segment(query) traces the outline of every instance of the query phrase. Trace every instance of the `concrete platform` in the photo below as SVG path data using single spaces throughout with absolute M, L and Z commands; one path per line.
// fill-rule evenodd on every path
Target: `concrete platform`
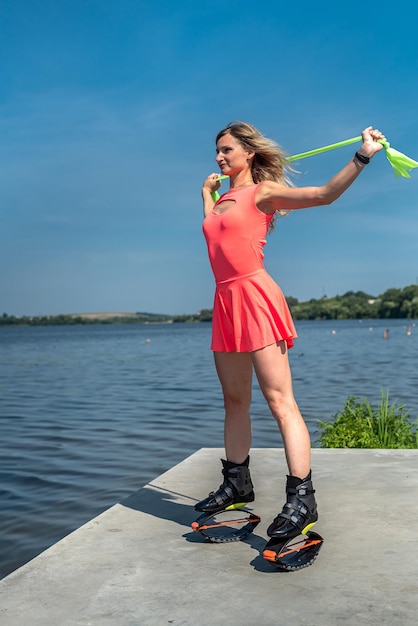
M 315 565 L 298 572 L 282 574 L 260 556 L 266 541 L 266 527 L 282 506 L 286 468 L 283 449 L 254 449 L 251 454 L 252 475 L 257 498 L 253 508 L 263 519 L 254 533 L 242 542 L 227 544 L 204 543 L 189 527 L 195 516 L 192 504 L 219 485 L 221 449 L 202 449 L 150 483 L 129 498 L 91 521 L 0 582 L 0 623 L 4 626 L 152 626 L 275 625 L 308 626 L 365 625 L 416 626 L 418 619 L 418 450 L 313 450 L 313 468 L 320 518 L 315 529 L 326 539 Z

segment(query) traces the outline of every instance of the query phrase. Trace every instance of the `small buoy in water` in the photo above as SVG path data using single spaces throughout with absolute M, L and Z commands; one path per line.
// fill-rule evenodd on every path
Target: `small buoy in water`
M 336 330 L 333 330 L 331 331 L 334 336 L 336 334 Z
M 151 343 L 151 339 L 147 338 L 149 339 L 146 339 L 146 343 Z

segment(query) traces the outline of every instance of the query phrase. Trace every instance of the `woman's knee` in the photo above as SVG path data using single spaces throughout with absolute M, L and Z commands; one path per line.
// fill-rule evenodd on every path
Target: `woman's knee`
M 224 405 L 225 411 L 227 415 L 240 415 L 249 413 L 251 401 L 251 397 L 238 396 L 234 394 L 224 394 Z
M 291 397 L 280 394 L 272 394 L 266 398 L 269 408 L 274 418 L 275 418 L 279 425 L 290 419 L 294 419 L 295 417 L 299 417 L 300 413 L 296 402 L 292 394 Z

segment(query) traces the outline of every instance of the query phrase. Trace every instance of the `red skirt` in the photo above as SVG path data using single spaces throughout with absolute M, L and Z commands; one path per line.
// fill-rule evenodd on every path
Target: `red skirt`
M 212 323 L 212 337 L 211 350 L 219 352 L 251 352 L 283 340 L 287 343 L 288 348 L 293 347 L 293 339 L 297 337 L 296 331 L 290 311 L 284 296 L 280 288 L 263 268 L 251 274 L 226 281 L 217 284 L 215 294 Z

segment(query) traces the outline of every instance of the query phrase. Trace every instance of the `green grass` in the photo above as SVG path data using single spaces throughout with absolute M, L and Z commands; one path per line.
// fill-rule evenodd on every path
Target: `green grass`
M 418 448 L 418 439 L 417 422 L 413 423 L 409 414 L 405 409 L 404 405 L 389 404 L 389 393 L 382 390 L 380 404 L 374 409 L 367 399 L 358 400 L 354 397 L 349 397 L 343 409 L 335 414 L 331 422 L 323 421 L 319 423 L 321 434 L 319 439 L 320 447 L 325 448 L 375 448 L 398 449 L 411 449 Z

